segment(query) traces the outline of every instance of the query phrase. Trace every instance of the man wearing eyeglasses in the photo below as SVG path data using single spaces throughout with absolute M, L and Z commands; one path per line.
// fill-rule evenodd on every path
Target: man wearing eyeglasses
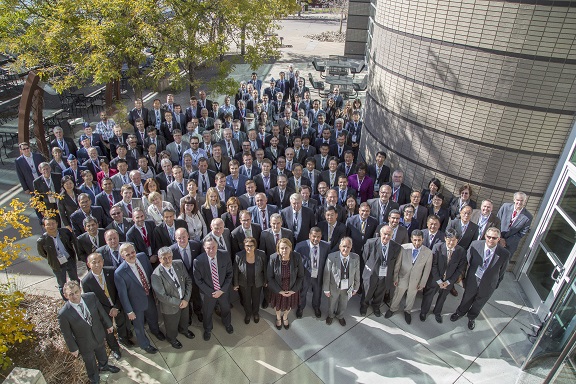
M 485 240 L 481 240 L 473 241 L 468 251 L 467 258 L 470 262 L 464 284 L 465 291 L 462 300 L 455 313 L 451 315 L 450 320 L 454 322 L 465 315 L 468 317 L 468 328 L 472 331 L 475 327 L 475 320 L 486 303 L 497 288 L 504 277 L 510 258 L 510 252 L 500 245 L 501 233 L 499 229 L 495 227 L 491 227 L 486 231 Z
M 34 190 L 33 182 L 40 176 L 39 167 L 40 164 L 46 161 L 44 157 L 40 154 L 32 152 L 30 146 L 27 142 L 19 143 L 20 155 L 15 161 L 17 174 L 23 190 L 27 194 L 32 194 Z

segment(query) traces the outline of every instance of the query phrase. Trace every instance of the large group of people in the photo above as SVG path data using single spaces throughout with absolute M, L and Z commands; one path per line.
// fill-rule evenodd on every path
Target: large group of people
M 291 310 L 300 319 L 310 298 L 315 318 L 322 318 L 322 300 L 327 303 L 326 325 L 336 319 L 343 327 L 349 299 L 360 294 L 360 315 L 372 307 L 375 316 L 382 316 L 382 304 L 387 304 L 386 319 L 401 309 L 409 325 L 416 297 L 422 291 L 420 321 L 425 321 L 437 294 L 433 313 L 437 322 L 442 322 L 442 308 L 449 295 L 459 295 L 454 286 L 462 281 L 465 293 L 451 321 L 467 315 L 469 328 L 474 330 L 476 317 L 503 278 L 511 255 L 530 227 L 532 216 L 525 208 L 527 195 L 515 192 L 513 203 L 505 203 L 497 210 L 488 198 L 477 206 L 471 185 L 464 184 L 451 199 L 444 198 L 441 181 L 435 177 L 421 190 L 405 185 L 403 171 L 386 166 L 386 152 L 379 151 L 369 164 L 358 151 L 363 128 L 361 101 L 345 101 L 336 88 L 326 100 L 312 99 L 305 81 L 291 65 L 266 87 L 254 72 L 233 96 L 226 97 L 222 105 L 208 99 L 205 90 L 189 99 L 189 106 L 178 104 L 170 93 L 163 105 L 157 98 L 148 110 L 138 98 L 125 126 L 118 125 L 103 112 L 94 128 L 87 123 L 78 142 L 64 136 L 61 128 L 54 129 L 55 138 L 50 143 L 52 160 L 32 152 L 29 143 L 19 143 L 21 154 L 15 161 L 23 191 L 38 195 L 55 216 L 37 212 L 45 231 L 37 241 L 38 254 L 48 260 L 66 304 L 58 315 L 69 351 L 83 356 L 90 379 L 96 383 L 99 370 L 115 371 L 101 352 L 106 342 L 117 359 L 121 357 L 120 345 L 134 347 L 133 336 L 147 353 L 157 353 L 144 331 L 145 323 L 157 340 L 166 340 L 175 348 L 183 348 L 177 336 L 196 337 L 188 328 L 194 315 L 203 324 L 203 340 L 210 340 L 214 314 L 219 316 L 228 334 L 235 332 L 231 323 L 232 295 L 238 294 L 244 313 L 244 324 L 260 322 L 260 308 L 274 308 L 276 329 L 289 329 Z M 76 261 L 85 262 L 90 270 L 79 280 Z M 112 331 L 112 322 L 116 325 L 117 339 Z M 93 329 L 88 341 L 83 335 Z

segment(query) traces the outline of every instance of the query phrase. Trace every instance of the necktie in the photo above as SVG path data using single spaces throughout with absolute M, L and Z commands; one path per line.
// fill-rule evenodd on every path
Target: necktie
M 174 228 L 170 227 L 168 227 L 168 230 L 171 241 L 174 241 Z
M 350 171 L 350 166 L 346 166 L 346 176 L 348 176 Z
M 330 242 L 332 238 L 334 227 L 333 225 L 329 225 L 328 237 L 328 241 Z
M 413 249 L 412 252 L 412 263 L 414 264 L 417 258 L 418 254 L 418 249 Z
M 282 203 L 282 202 L 284 199 L 284 191 L 282 190 L 279 191 L 280 197 L 280 199 L 281 203 Z M 279 204 L 281 205 L 283 204 L 281 204 Z
M 206 174 L 202 175 L 202 192 L 205 193 L 206 193 L 206 192 L 208 188 L 207 184 L 206 175 L 204 175 Z
M 250 205 L 250 206 L 254 206 L 254 198 L 255 197 L 251 196 L 249 201 Z
M 98 247 L 97 239 L 93 236 L 90 236 L 90 239 L 93 246 L 92 252 L 94 252 Z
M 313 247 L 312 260 L 312 267 L 315 269 L 319 268 L 318 267 L 318 258 L 317 253 L 318 251 L 317 246 L 315 246 Z
M 367 222 L 363 220 L 361 224 L 361 233 L 364 234 L 365 234 L 366 223 Z
M 174 273 L 173 268 L 170 268 L 168 271 L 175 284 L 176 288 L 179 289 L 181 288 L 181 286 L 179 282 L 177 277 L 176 277 Z
M 226 250 L 226 247 L 222 237 L 220 237 L 219 242 L 220 247 L 224 250 Z
M 181 154 L 181 145 L 179 144 L 177 144 L 177 150 L 180 157 Z
M 138 264 L 137 262 L 136 265 L 135 263 L 139 276 L 139 278 L 146 294 L 147 295 L 149 295 L 149 292 L 150 288 L 147 280 L 144 274 L 144 273 Z
M 128 184 L 129 183 L 127 175 L 124 175 L 122 176 L 124 184 Z
M 218 270 L 217 265 L 214 259 L 211 259 L 210 263 L 211 265 L 211 273 L 214 290 L 216 291 L 220 290 L 219 278 L 218 274 Z
M 280 239 L 280 234 L 276 233 L 278 234 L 275 234 L 275 241 L 277 244 Z
M 382 256 L 384 260 L 384 262 L 386 261 L 387 245 L 382 245 Z
M 430 246 L 434 243 L 433 242 L 435 236 L 434 234 L 430 234 L 429 237 L 429 244 Z
M 266 212 L 265 210 L 261 210 L 261 217 L 262 229 L 264 230 L 268 229 L 266 217 Z
M 345 191 L 340 190 L 340 200 L 341 204 L 344 204 L 345 202 L 345 197 L 344 193 Z
M 466 231 L 468 225 L 466 224 L 467 225 L 462 225 L 462 233 L 463 235 Z
M 98 274 L 98 279 L 101 287 L 105 288 L 104 289 L 105 296 L 109 299 L 110 299 L 110 297 L 108 289 L 106 284 L 103 278 L 102 273 L 99 276 Z
M 293 224 L 294 232 L 297 233 L 298 231 L 298 212 L 295 212 L 294 215 L 294 220 Z
M 453 249 L 448 249 L 447 258 L 447 264 L 450 263 L 451 257 L 452 257 Z
M 325 163 L 326 159 L 327 158 L 323 157 L 321 159 L 321 167 L 323 168 L 325 167 Z
M 119 252 L 117 251 L 113 251 L 112 253 L 114 261 L 116 265 L 119 265 L 121 262 L 119 255 Z
M 179 185 L 179 188 L 182 194 L 184 195 L 184 184 L 182 183 L 177 184 Z
M 513 214 L 509 223 L 509 227 L 511 227 L 515 220 L 518 213 L 515 209 L 513 213 Z
M 127 208 L 129 212 L 130 217 L 132 214 L 132 206 L 130 202 L 128 205 L 127 203 Z
M 485 255 L 483 266 L 483 270 L 487 269 L 490 263 L 491 259 L 491 253 L 489 249 L 487 249 Z
M 145 227 L 143 226 L 141 229 L 142 234 L 143 238 L 144 241 L 147 247 L 151 246 L 150 245 L 150 244 L 146 231 Z
M 108 197 L 110 205 L 110 209 L 114 204 L 114 202 L 112 194 L 109 194 Z
M 80 303 L 80 307 L 84 321 L 85 320 L 91 327 L 92 323 L 92 317 L 89 311 L 84 303 Z
M 190 262 L 188 254 L 186 251 L 186 249 L 181 249 L 181 256 L 184 264 L 187 269 L 189 270 L 191 265 Z
M 338 157 L 341 157 L 342 155 L 342 147 L 339 146 L 338 149 Z

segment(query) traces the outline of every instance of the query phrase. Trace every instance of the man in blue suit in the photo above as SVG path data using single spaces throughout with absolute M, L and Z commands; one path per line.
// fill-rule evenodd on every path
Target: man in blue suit
M 236 159 L 232 159 L 229 164 L 229 168 L 230 174 L 226 178 L 226 185 L 234 189 L 235 191 L 235 196 L 239 197 L 240 196 L 246 193 L 246 188 L 245 183 L 249 178 L 244 175 L 239 173 L 240 164 Z
M 19 147 L 21 155 L 15 161 L 17 174 L 23 190 L 27 194 L 32 194 L 34 190 L 33 181 L 40 176 L 38 168 L 41 163 L 46 161 L 42 155 L 37 153 L 32 153 L 29 143 L 24 142 L 19 144 Z
M 114 274 L 114 279 L 121 303 L 128 317 L 132 322 L 140 347 L 149 353 L 153 354 L 157 352 L 156 348 L 152 346 L 144 331 L 144 325 L 146 321 L 150 329 L 157 339 L 161 341 L 165 340 L 164 334 L 160 331 L 158 323 L 158 314 L 153 295 L 151 284 L 152 267 L 148 258 L 144 253 L 136 253 L 134 246 L 130 243 L 125 243 L 119 248 L 120 254 L 124 261 L 116 270 Z

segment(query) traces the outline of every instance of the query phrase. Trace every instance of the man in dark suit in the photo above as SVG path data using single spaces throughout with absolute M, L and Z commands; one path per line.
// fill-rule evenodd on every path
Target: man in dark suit
M 153 251 L 157 249 L 155 245 L 155 239 L 153 235 L 155 225 L 153 221 L 146 221 L 144 210 L 141 208 L 134 208 L 132 216 L 134 224 L 126 233 L 126 240 L 134 245 L 138 253 L 144 253 L 148 257 L 151 264 L 153 265 L 157 263 L 157 255 Z
M 367 240 L 373 238 L 378 224 L 377 220 L 370 216 L 370 206 L 365 202 L 360 205 L 359 214 L 352 216 L 346 220 L 347 235 L 351 237 L 353 241 L 353 246 L 352 251 L 362 256 L 362 250 L 364 245 Z
M 410 195 L 412 191 L 410 187 L 409 187 L 403 183 L 404 178 L 404 174 L 402 170 L 395 170 L 392 175 L 392 182 L 388 183 L 391 188 L 391 200 L 401 205 L 406 204 L 410 202 Z
M 116 204 L 120 202 L 122 198 L 120 191 L 114 190 L 114 184 L 110 178 L 104 178 L 101 183 L 102 187 L 102 192 L 96 196 L 96 205 L 101 207 L 110 224 L 113 219 L 110 213 L 112 207 Z
M 363 291 L 361 299 L 360 312 L 362 316 L 366 315 L 368 306 L 372 305 L 374 313 L 378 318 L 382 315 L 380 307 L 386 296 L 392 297 L 394 289 L 394 270 L 396 262 L 402 251 L 402 247 L 397 243 L 391 240 L 393 231 L 390 226 L 386 225 L 379 232 L 379 237 L 367 240 L 362 255 L 364 263 L 364 268 L 362 273 L 363 283 Z
M 120 254 L 124 261 L 116 270 L 114 274 L 114 280 L 120 299 L 123 308 L 127 314 L 128 319 L 132 321 L 138 342 L 140 347 L 149 353 L 154 354 L 158 351 L 150 342 L 145 332 L 144 327 L 145 321 L 148 325 L 150 330 L 158 340 L 163 341 L 165 338 L 158 325 L 158 315 L 153 293 L 150 284 L 152 272 L 152 267 L 146 254 L 142 253 L 137 254 L 133 244 L 129 243 L 125 243 L 120 248 Z
M 268 159 L 264 159 L 262 162 L 261 173 L 252 177 L 256 184 L 256 188 L 257 192 L 265 193 L 269 191 L 268 190 L 277 186 L 277 174 L 271 173 L 272 167 L 272 162 Z
M 256 205 L 249 208 L 248 209 L 252 216 L 252 221 L 259 224 L 263 231 L 270 228 L 271 215 L 279 212 L 277 206 L 267 203 L 267 196 L 263 193 L 257 193 L 255 199 L 255 203 Z
M 196 336 L 188 329 L 189 321 L 189 312 L 188 308 L 192 290 L 192 280 L 185 266 L 181 260 L 173 260 L 171 248 L 163 247 L 158 250 L 158 256 L 161 264 L 153 271 L 151 278 L 151 283 L 163 317 L 167 340 L 175 349 L 181 349 L 182 345 L 176 337 L 180 333 L 190 340 Z
M 454 229 L 458 234 L 459 239 L 458 244 L 466 250 L 470 247 L 471 243 L 478 238 L 478 225 L 470 221 L 470 218 L 473 210 L 471 206 L 465 204 L 460 211 L 460 218 L 455 218 L 448 224 L 447 229 Z
M 493 205 L 492 200 L 486 199 L 482 201 L 480 209 L 473 210 L 470 221 L 478 225 L 479 227 L 479 232 L 477 240 L 485 240 L 485 233 L 488 228 L 492 227 L 501 228 L 501 221 L 493 210 Z
M 351 175 L 356 174 L 356 165 L 354 162 L 354 155 L 353 151 L 347 151 L 344 155 L 344 162 L 340 163 L 337 168 L 338 172 L 339 172 L 347 177 Z
M 332 207 L 336 210 L 337 216 L 337 221 L 340 223 L 345 224 L 347 219 L 347 215 L 344 207 L 338 205 L 338 193 L 335 189 L 330 189 L 326 194 L 326 205 L 320 206 L 316 213 L 318 223 L 325 220 L 325 214 L 328 207 Z
M 149 126 L 147 129 L 147 137 L 144 142 L 144 148 L 147 153 L 150 144 L 156 144 L 156 153 L 160 153 L 167 148 L 167 143 L 164 137 L 157 134 L 158 132 L 155 127 Z
M 310 208 L 314 214 L 315 216 L 319 205 L 318 201 L 310 197 L 311 195 L 311 187 L 309 186 L 304 185 L 301 189 L 300 194 L 302 197 L 302 206 L 308 208 Z
M 260 225 L 252 222 L 252 216 L 247 210 L 243 210 L 238 213 L 241 225 L 234 229 L 231 233 L 231 239 L 232 255 L 235 255 L 239 252 L 244 250 L 244 239 L 248 237 L 252 237 L 256 239 L 256 246 L 259 247 L 259 242 L 261 235 L 262 230 Z
M 465 270 L 467 265 L 466 250 L 458 245 L 458 235 L 455 230 L 451 229 L 446 232 L 445 242 L 440 242 L 435 244 L 432 250 L 433 254 L 432 270 L 426 286 L 423 291 L 423 298 L 421 307 L 420 320 L 425 321 L 427 315 L 430 309 L 435 293 L 440 292 L 433 312 L 438 323 L 442 323 L 442 309 L 449 292 Z
M 98 228 L 97 220 L 90 216 L 87 216 L 83 221 L 83 225 L 85 232 L 81 235 L 77 237 L 78 247 L 78 252 L 77 256 L 80 261 L 86 262 L 88 255 L 96 251 L 100 247 L 105 245 L 105 240 L 104 236 L 105 230 L 101 228 Z
M 388 216 L 388 224 L 380 224 L 376 230 L 376 233 L 380 233 L 381 228 L 386 225 L 389 225 L 393 231 L 392 240 L 399 244 L 406 244 L 410 242 L 410 238 L 408 234 L 408 230 L 404 226 L 400 225 L 400 219 L 401 215 L 398 210 L 391 210 Z
M 63 291 L 64 284 L 66 283 L 66 274 L 70 280 L 79 281 L 77 270 L 77 260 L 76 251 L 78 247 L 76 239 L 72 233 L 68 229 L 62 228 L 58 228 L 58 221 L 54 218 L 44 217 L 43 224 L 45 231 L 37 240 L 37 251 L 40 256 L 47 260 L 56 278 L 60 293 L 64 300 L 66 300 Z
M 338 186 L 334 188 L 338 194 L 338 204 L 343 207 L 346 207 L 346 201 L 349 196 L 356 198 L 357 194 L 356 190 L 348 187 L 348 178 L 343 174 L 338 177 Z
M 90 383 L 95 384 L 100 382 L 99 371 L 107 371 L 114 373 L 120 372 L 119 368 L 109 364 L 104 343 L 106 333 L 113 334 L 113 324 L 93 293 L 82 294 L 78 282 L 71 281 L 65 284 L 65 295 L 69 301 L 58 311 L 58 319 L 61 331 L 69 351 L 76 357 L 80 354 L 85 364 L 87 373 Z
M 63 152 L 63 157 L 68 157 L 70 154 L 77 155 L 77 151 L 78 149 L 73 139 L 66 137 L 64 137 L 64 133 L 62 127 L 54 127 L 53 132 L 56 138 L 50 142 L 50 149 L 57 147 L 61 148 Z
M 504 247 L 509 251 L 511 256 L 514 254 L 517 249 L 522 238 L 529 232 L 532 219 L 532 214 L 525 209 L 527 201 L 527 195 L 523 192 L 516 192 L 514 195 L 514 199 L 513 203 L 504 203 L 499 210 L 497 216 L 500 219 L 501 223 L 500 227 L 501 233 L 500 245 Z
M 367 201 L 370 206 L 371 210 L 370 215 L 378 220 L 380 225 L 387 223 L 390 211 L 399 209 L 399 204 L 389 199 L 391 198 L 392 192 L 392 187 L 386 184 L 380 186 L 379 191 L 379 198 L 371 199 Z
M 204 296 L 203 317 L 203 324 L 204 332 L 203 337 L 205 341 L 210 340 L 213 326 L 212 319 L 212 315 L 216 306 L 219 305 L 222 321 L 227 333 L 233 334 L 233 327 L 231 323 L 230 302 L 229 292 L 231 287 L 233 274 L 231 258 L 224 253 L 218 251 L 218 245 L 214 238 L 210 237 L 206 237 L 203 242 L 204 252 L 193 261 L 194 277 L 197 284 Z
M 320 227 L 312 227 L 309 232 L 309 239 L 298 242 L 293 250 L 301 254 L 304 271 L 304 279 L 302 288 L 300 292 L 300 300 L 296 314 L 297 318 L 301 318 L 307 301 L 307 294 L 310 289 L 312 292 L 312 305 L 316 318 L 320 318 L 322 315 L 320 310 L 322 295 L 323 273 L 327 256 L 330 250 L 329 243 L 321 240 L 322 234 Z
M 314 213 L 310 208 L 306 208 L 302 206 L 302 195 L 294 193 L 289 196 L 290 205 L 280 211 L 284 227 L 289 229 L 293 232 L 296 244 L 297 243 L 304 241 L 308 238 L 311 228 L 315 226 L 316 224 Z
M 339 243 L 341 238 L 346 235 L 346 226 L 342 223 L 337 221 L 337 212 L 335 207 L 330 206 L 325 209 L 325 220 L 318 223 L 318 227 L 322 230 L 322 239 L 330 244 L 330 252 L 337 252 L 339 248 Z
M 110 148 L 110 158 L 114 159 L 118 155 L 117 151 L 118 147 L 124 145 L 127 150 L 128 133 L 124 133 L 121 126 L 118 125 L 113 128 L 114 134 L 109 140 Z
M 120 255 L 119 250 L 120 242 L 117 230 L 111 229 L 107 229 L 104 234 L 105 244 L 97 249 L 95 252 L 101 254 L 104 261 L 104 266 L 111 267 L 115 269 L 119 267 L 123 260 Z
M 287 188 L 287 177 L 284 175 L 277 175 L 277 186 L 272 188 L 268 192 L 268 199 L 270 203 L 275 205 L 281 210 L 285 208 L 290 205 L 290 197 L 295 191 Z
M 105 268 L 103 257 L 98 253 L 91 253 L 87 259 L 87 265 L 90 270 L 82 279 L 81 283 L 84 293 L 93 292 L 104 309 L 111 321 L 115 319 L 120 343 L 128 347 L 134 346 L 134 344 L 130 339 L 126 315 L 122 309 L 114 281 L 114 272 L 115 268 L 107 266 Z M 106 335 L 106 341 L 114 356 L 118 360 L 121 356 L 120 347 L 113 333 Z
M 196 181 L 198 188 L 198 192 L 201 196 L 205 196 L 208 188 L 215 186 L 215 177 L 216 173 L 213 171 L 208 169 L 208 159 L 204 158 L 200 158 L 198 162 L 198 171 L 193 172 L 189 178 Z
M 416 190 L 411 192 L 410 197 L 410 202 L 406 204 L 400 206 L 400 210 L 401 214 L 404 214 L 404 207 L 412 205 L 414 209 L 414 213 L 412 219 L 414 221 L 418 224 L 418 229 L 422 229 L 426 227 L 426 222 L 428 215 L 428 209 L 425 207 L 420 205 L 421 196 L 421 192 Z
M 146 124 L 149 120 L 148 113 L 149 115 L 149 113 L 148 109 L 143 107 L 142 99 L 141 98 L 137 98 L 134 102 L 135 107 L 129 112 L 128 116 L 128 120 L 131 125 L 135 127 L 135 123 L 137 119 L 143 119 L 143 120 Z
M 20 156 L 15 161 L 17 175 L 23 190 L 25 194 L 32 194 L 34 190 L 33 182 L 40 176 L 39 169 L 40 164 L 46 161 L 44 157 L 40 154 L 31 152 L 31 149 L 29 144 L 25 142 L 19 144 Z
M 379 151 L 376 155 L 376 162 L 368 166 L 368 170 L 367 172 L 368 176 L 374 180 L 374 190 L 378 191 L 381 186 L 389 182 L 390 178 L 390 168 L 384 164 L 387 156 L 385 152 Z
M 61 174 L 53 173 L 52 174 L 50 165 L 46 162 L 42 162 L 39 166 L 40 176 L 33 181 L 33 190 L 40 194 L 47 210 L 52 210 L 57 211 L 57 201 L 55 195 L 60 193 L 61 189 L 61 181 L 62 177 Z M 37 211 L 38 217 L 41 217 L 41 213 Z
M 70 167 L 66 169 L 62 172 L 62 176 L 71 176 L 74 180 L 77 188 L 83 183 L 82 173 L 84 170 L 88 170 L 86 167 L 78 165 L 78 161 L 74 155 L 70 154 L 67 159 Z
M 124 213 L 122 207 L 117 204 L 110 209 L 110 213 L 112 221 L 106 228 L 107 230 L 112 229 L 116 231 L 119 237 L 120 242 L 126 242 L 126 235 L 129 230 L 134 224 L 132 220 L 128 218 L 124 218 Z
M 173 260 L 182 260 L 187 271 L 192 280 L 192 286 L 191 297 L 192 305 L 189 305 L 189 324 L 191 324 L 192 314 L 194 312 L 201 323 L 203 321 L 202 306 L 202 300 L 199 288 L 193 276 L 193 262 L 203 251 L 201 242 L 193 240 L 189 240 L 189 236 L 187 228 L 180 228 L 176 230 L 176 244 L 174 244 L 170 247 L 173 253 Z
M 424 246 L 432 250 L 436 244 L 440 242 L 444 242 L 445 236 L 443 231 L 439 230 L 440 226 L 440 219 L 435 215 L 430 215 L 427 220 L 427 228 L 421 231 L 423 232 Z
M 165 110 L 161 108 L 161 103 L 159 99 L 154 99 L 153 104 L 153 109 L 149 110 L 148 117 L 148 121 L 147 126 L 154 126 L 159 132 L 161 128 L 161 124 L 165 121 Z
M 345 144 L 346 140 L 346 133 L 342 132 L 337 136 L 335 143 L 330 146 L 329 155 L 337 158 L 339 163 L 343 163 L 345 160 L 345 155 L 348 151 L 352 151 L 352 147 Z
M 155 226 L 153 231 L 154 243 L 153 254 L 157 254 L 158 250 L 163 247 L 169 247 L 176 242 L 175 237 L 176 230 L 180 228 L 188 229 L 187 223 L 183 220 L 175 219 L 175 210 L 168 208 L 162 212 L 162 216 L 164 221 L 159 225 Z
M 475 327 L 475 320 L 483 307 L 497 288 L 504 277 L 510 258 L 510 252 L 499 244 L 501 234 L 499 228 L 491 227 L 486 232 L 486 240 L 483 241 L 479 240 L 473 242 L 467 253 L 467 258 L 469 261 L 469 265 L 464 283 L 464 293 L 462 300 L 455 313 L 451 315 L 450 320 L 455 321 L 467 314 L 468 318 L 468 328 L 472 331 Z
M 85 218 L 89 216 L 93 217 L 97 220 L 99 228 L 105 228 L 108 224 L 108 220 L 106 219 L 102 208 L 97 206 L 91 206 L 92 200 L 88 194 L 83 193 L 78 196 L 79 209 L 73 213 L 70 217 L 70 219 L 75 236 L 80 236 L 84 231 L 84 227 L 83 223 Z

